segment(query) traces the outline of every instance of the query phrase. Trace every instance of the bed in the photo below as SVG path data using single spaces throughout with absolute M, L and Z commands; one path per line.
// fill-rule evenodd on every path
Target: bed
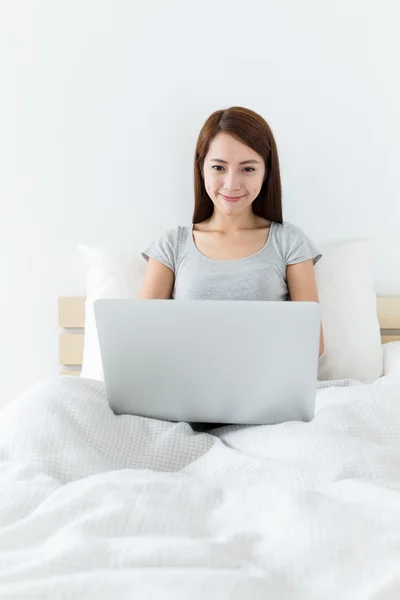
M 251 599 L 397 600 L 400 596 L 400 350 L 400 333 L 400 297 L 378 298 L 378 311 L 386 360 L 385 374 L 371 385 L 349 380 L 321 382 L 318 387 L 315 419 L 309 423 L 290 422 L 270 427 L 227 426 L 208 433 L 196 433 L 187 423 L 171 423 L 131 416 L 115 416 L 108 407 L 102 382 L 76 376 L 80 369 L 84 331 L 84 298 L 59 299 L 60 361 L 62 375 L 42 381 L 5 407 L 0 415 L 0 598 L 95 598 Z

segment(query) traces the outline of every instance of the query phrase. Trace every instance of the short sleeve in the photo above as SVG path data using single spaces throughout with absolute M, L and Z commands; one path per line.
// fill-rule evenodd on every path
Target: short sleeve
M 169 229 L 151 243 L 141 254 L 147 262 L 150 258 L 154 258 L 175 272 L 176 258 L 176 252 L 178 240 L 177 229 Z
M 313 260 L 313 266 L 317 263 L 322 256 L 322 254 L 304 232 L 298 227 L 291 224 L 285 224 L 284 233 L 284 252 L 286 265 L 295 264 L 311 259 Z

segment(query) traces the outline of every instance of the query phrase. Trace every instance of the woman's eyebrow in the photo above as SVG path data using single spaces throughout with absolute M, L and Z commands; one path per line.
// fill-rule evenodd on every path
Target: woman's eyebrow
M 248 164 L 250 163 L 255 164 L 259 164 L 259 161 L 254 159 L 251 159 L 249 160 L 242 161 L 238 164 Z M 221 159 L 216 158 L 212 158 L 211 161 L 218 162 L 226 164 L 228 164 L 227 161 L 225 161 Z

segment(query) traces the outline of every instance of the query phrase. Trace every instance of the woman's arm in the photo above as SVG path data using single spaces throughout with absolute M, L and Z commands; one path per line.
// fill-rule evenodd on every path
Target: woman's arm
M 146 268 L 146 270 L 141 289 L 139 293 L 138 297 L 142 299 L 171 299 L 174 282 L 174 274 L 172 270 L 158 260 L 151 258 L 149 258 Z
M 310 259 L 299 263 L 287 266 L 287 283 L 291 300 L 294 301 L 309 301 L 318 302 L 318 295 L 314 271 L 313 261 Z M 320 334 L 319 357 L 324 353 L 324 342 L 322 324 L 321 325 Z

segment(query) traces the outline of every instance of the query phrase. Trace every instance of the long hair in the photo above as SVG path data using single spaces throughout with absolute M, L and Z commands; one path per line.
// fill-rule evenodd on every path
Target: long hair
M 282 207 L 280 170 L 276 143 L 271 130 L 266 121 L 254 111 L 241 107 L 229 107 L 231 108 L 215 111 L 205 122 L 201 130 L 197 141 L 194 162 L 194 196 L 195 204 L 192 220 L 193 224 L 201 222 L 210 217 L 215 207 L 205 188 L 203 174 L 204 161 L 211 142 L 216 135 L 221 132 L 227 133 L 246 145 L 263 157 L 265 165 L 265 174 L 263 183 L 259 194 L 252 204 L 253 213 L 268 220 L 282 223 Z

